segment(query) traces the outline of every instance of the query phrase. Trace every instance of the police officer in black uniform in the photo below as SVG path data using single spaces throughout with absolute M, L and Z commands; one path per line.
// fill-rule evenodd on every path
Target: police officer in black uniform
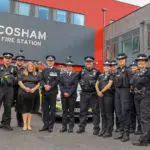
M 18 105 L 17 107 L 18 101 L 17 102 L 18 93 L 18 87 L 19 89 L 18 80 L 18 75 L 22 73 L 23 73 L 24 69 L 24 65 L 23 67 L 24 64 L 25 56 L 18 54 L 20 55 L 18 55 L 15 57 L 16 61 L 16 69 L 15 67 L 17 74 L 15 76 L 14 92 L 14 100 L 16 100 L 16 116 L 18 124 L 18 127 L 23 127 L 23 123 L 22 114 L 17 111 L 17 109 Z
M 111 74 L 114 81 L 115 76 L 117 72 L 118 64 L 116 60 L 112 60 L 111 63 Z M 116 126 L 115 132 L 119 132 L 119 127 L 120 129 L 119 124 L 118 117 L 116 115 L 115 106 L 114 109 L 114 120 L 113 118 L 114 122 L 114 123 L 113 127 L 115 124 L 115 128 Z M 114 98 L 113 102 L 115 103 L 115 89 L 114 82 L 111 89 L 113 92 L 113 100 Z
M 115 138 L 116 139 L 121 139 L 122 142 L 125 142 L 129 140 L 129 132 L 131 119 L 130 115 L 131 107 L 131 103 L 130 86 L 130 80 L 132 76 L 132 74 L 131 69 L 126 66 L 127 56 L 123 53 L 119 53 L 117 59 L 118 59 L 119 67 L 118 67 L 116 75 L 114 80 L 114 84 L 116 88 L 115 89 L 115 106 L 116 114 L 118 118 L 120 128 L 120 132 L 119 133 Z
M 80 119 L 79 128 L 77 131 L 77 133 L 81 133 L 85 132 L 85 128 L 87 120 L 87 116 L 89 107 L 93 108 L 92 109 L 93 115 L 93 122 L 94 128 L 93 126 L 94 132 L 93 130 L 93 135 L 98 135 L 99 133 L 100 128 L 99 127 L 100 118 L 99 101 L 98 97 L 96 92 L 95 85 L 96 82 L 100 73 L 95 67 L 94 69 L 94 58 L 89 56 L 88 56 L 86 57 L 85 58 L 85 68 L 83 68 L 79 74 L 79 82 L 82 90 L 81 94 L 80 105 Z
M 4 113 L 3 114 L 1 123 L 0 128 L 3 128 L 7 130 L 11 131 L 13 130 L 11 126 L 10 127 L 11 119 L 11 109 L 13 101 L 13 97 L 14 91 L 13 87 L 14 81 L 14 67 L 10 65 L 12 61 L 13 55 L 12 53 L 3 53 L 3 63 L 4 64 L 0 65 L 0 104 L 1 106 L 3 102 L 4 109 Z
M 135 102 L 137 99 L 137 104 L 138 104 L 136 108 L 138 108 L 139 118 L 141 120 L 142 132 L 138 141 L 133 142 L 133 145 L 140 146 L 147 146 L 150 139 L 150 68 L 147 68 L 148 62 L 148 57 L 144 54 L 139 54 L 137 57 L 138 66 L 140 70 L 133 78 L 133 83 L 135 95 Z
M 130 89 L 131 95 L 131 105 L 132 103 L 131 108 L 131 120 L 130 129 L 130 133 L 136 133 L 134 134 L 138 133 L 136 131 L 136 110 L 134 100 L 134 92 L 132 92 L 132 87 L 131 86 L 133 85 L 129 86 L 131 87 L 131 90 Z M 138 62 L 134 61 L 130 64 L 130 67 L 132 71 L 132 78 L 134 75 L 134 73 L 135 75 L 138 70 L 137 63 Z M 131 80 L 130 83 L 131 85 Z
M 106 60 L 103 65 L 104 65 L 104 73 L 101 74 L 98 79 L 96 83 L 96 90 L 99 97 L 101 97 L 100 101 L 101 105 L 100 104 L 101 108 L 102 124 L 102 130 L 99 136 L 103 136 L 105 138 L 111 137 L 112 135 L 113 126 L 113 122 L 114 116 L 113 118 L 114 112 L 114 101 L 113 94 L 111 89 L 113 82 L 113 80 L 111 72 L 111 62 L 110 60 Z
M 49 55 L 46 58 L 48 67 L 42 71 L 41 77 L 42 95 L 42 105 L 43 117 L 43 121 L 44 125 L 42 129 L 40 129 L 40 131 L 44 131 L 48 130 L 49 134 L 51 132 L 53 132 L 54 122 L 55 122 L 56 104 L 56 97 L 58 93 L 58 85 L 60 73 L 59 70 L 54 67 L 55 59 L 56 59 L 55 56 Z
M 62 130 L 61 128 L 60 132 L 65 132 L 67 131 L 68 115 L 69 117 L 69 127 L 68 132 L 71 133 L 73 132 L 74 124 L 74 110 L 76 102 L 77 94 L 78 78 L 78 74 L 74 72 L 73 71 L 73 66 L 72 68 L 73 62 L 71 59 L 72 58 L 68 58 L 66 62 L 66 71 L 62 71 L 60 74 L 60 80 L 59 85 L 61 92 L 61 98 L 63 114 L 62 117 Z

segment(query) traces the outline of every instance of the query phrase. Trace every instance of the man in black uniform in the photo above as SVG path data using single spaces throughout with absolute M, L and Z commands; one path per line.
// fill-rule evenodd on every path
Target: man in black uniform
M 3 53 L 3 63 L 4 64 L 0 65 L 0 106 L 1 106 L 3 102 L 4 109 L 4 113 L 3 114 L 1 123 L 0 128 L 3 128 L 7 130 L 11 131 L 13 130 L 10 125 L 11 121 L 11 109 L 13 101 L 13 95 L 14 91 L 13 87 L 14 81 L 14 67 L 10 65 L 12 61 L 13 54 L 11 53 Z
M 114 80 L 115 76 L 117 72 L 117 70 L 118 64 L 116 60 L 112 60 L 111 63 L 111 72 L 113 80 Z M 115 132 L 119 132 L 119 127 L 120 129 L 119 124 L 118 117 L 116 115 L 115 106 L 114 108 L 114 116 L 115 120 L 114 118 L 115 123 L 114 121 L 115 128 L 116 126 Z M 115 89 L 114 82 L 112 86 L 113 96 L 113 100 L 114 98 L 113 102 L 115 102 Z
M 71 59 L 69 58 L 68 60 L 67 58 L 66 67 L 67 65 L 66 70 L 68 71 L 62 71 L 60 74 L 60 80 L 59 85 L 61 92 L 61 98 L 63 114 L 62 117 L 62 130 L 61 128 L 60 132 L 64 132 L 67 131 L 68 115 L 69 115 L 69 127 L 68 132 L 71 133 L 73 132 L 74 124 L 74 110 L 76 102 L 77 94 L 78 78 L 78 74 L 74 72 L 72 67 L 73 63 Z
M 132 103 L 131 108 L 131 122 L 130 129 L 130 133 L 135 133 L 136 134 L 137 133 L 136 128 L 136 110 L 134 100 L 134 91 L 133 93 L 131 89 L 130 91 L 131 95 L 131 105 Z M 138 62 L 134 61 L 130 64 L 130 67 L 132 71 L 132 78 L 134 75 L 134 73 L 135 75 L 138 70 L 137 63 Z
M 135 95 L 135 100 L 137 100 L 137 104 L 139 104 L 139 106 L 137 105 L 139 110 L 138 110 L 140 115 L 139 115 L 141 122 L 142 129 L 142 133 L 138 141 L 133 142 L 133 145 L 140 146 L 147 146 L 150 139 L 150 68 L 147 68 L 148 63 L 148 57 L 144 54 L 139 54 L 137 57 L 138 66 L 140 70 L 135 75 L 133 78 L 133 83 Z
M 85 57 L 85 68 L 83 68 L 79 74 L 79 82 L 82 90 L 81 94 L 80 105 L 80 121 L 79 128 L 77 131 L 77 133 L 81 133 L 85 132 L 85 127 L 86 125 L 88 110 L 90 106 L 92 108 L 93 116 L 93 122 L 94 128 L 93 126 L 94 132 L 93 130 L 93 135 L 98 135 L 99 133 L 100 128 L 99 127 L 100 118 L 99 101 L 96 91 L 95 86 L 95 84 L 97 80 L 100 73 L 95 67 L 94 69 L 94 58 L 89 56 Z
M 129 140 L 129 133 L 131 118 L 130 119 L 131 103 L 130 86 L 130 80 L 132 76 L 132 74 L 131 69 L 126 66 L 127 56 L 123 53 L 119 53 L 117 59 L 118 59 L 119 67 L 118 67 L 116 75 L 114 80 L 114 84 L 116 88 L 115 89 L 115 106 L 116 114 L 118 118 L 120 128 L 120 132 L 119 132 L 118 136 L 115 137 L 115 139 L 121 139 L 122 142 L 125 142 Z
M 55 60 L 55 56 L 50 55 L 46 57 L 48 67 L 42 71 L 41 78 L 42 93 L 43 95 L 42 102 L 43 120 L 44 124 L 43 128 L 39 131 L 43 131 L 48 130 L 49 134 L 51 132 L 53 132 L 54 122 L 55 122 L 56 104 L 56 97 L 58 93 L 58 87 L 59 77 L 60 75 L 59 70 L 54 67 Z
M 18 93 L 18 87 L 19 89 L 18 82 L 18 75 L 22 73 L 23 73 L 24 69 L 24 68 L 23 64 L 24 65 L 25 56 L 21 55 L 18 55 L 15 57 L 16 61 L 16 68 L 15 68 L 17 73 L 15 77 L 14 92 L 14 100 L 16 100 L 16 116 L 18 124 L 18 127 L 23 127 L 23 123 L 22 114 L 17 111 L 17 106 L 18 102 L 17 104 L 18 100 L 17 101 Z

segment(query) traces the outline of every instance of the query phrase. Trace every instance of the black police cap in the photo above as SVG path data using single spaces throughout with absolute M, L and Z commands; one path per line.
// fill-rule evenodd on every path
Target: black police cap
M 64 63 L 68 66 L 72 66 L 73 64 L 73 62 L 71 58 L 72 58 L 72 56 L 68 56 L 66 59 L 66 63 Z
M 111 65 L 117 65 L 117 61 L 116 60 L 112 60 L 111 63 Z
M 111 66 L 111 61 L 110 60 L 106 60 L 103 64 L 105 66 Z
M 147 61 L 148 60 L 148 56 L 145 54 L 140 54 L 138 55 L 137 56 L 136 61 L 141 60 L 146 60 Z
M 46 60 L 53 61 L 57 60 L 56 59 L 56 57 L 52 55 L 48 55 L 47 57 L 46 55 Z
M 94 57 L 90 56 L 87 56 L 83 59 L 87 62 L 90 61 L 88 62 L 93 62 L 94 61 Z
M 25 60 L 25 56 L 21 55 L 19 55 L 14 58 L 17 60 Z
M 117 57 L 117 60 L 122 59 L 127 59 L 127 55 L 124 53 L 119 53 Z
M 8 57 L 12 58 L 14 55 L 12 53 L 6 52 L 4 54 L 3 52 L 3 57 Z

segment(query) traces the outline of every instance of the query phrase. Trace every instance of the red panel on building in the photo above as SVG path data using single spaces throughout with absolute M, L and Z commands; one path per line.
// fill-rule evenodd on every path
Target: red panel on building
M 87 27 L 91 27 L 95 29 L 96 29 L 95 42 L 95 62 L 97 67 L 100 68 L 102 67 L 103 57 L 103 47 L 104 43 L 103 34 L 104 28 L 103 17 L 103 13 L 102 8 L 106 8 L 107 9 L 106 14 L 106 24 L 109 24 L 111 20 L 117 20 L 122 17 L 137 9 L 138 9 L 138 7 L 124 3 L 118 2 L 114 0 L 89 0 L 19 0 L 21 1 L 49 7 L 52 8 L 60 9 L 73 12 L 80 13 L 85 15 L 85 24 Z

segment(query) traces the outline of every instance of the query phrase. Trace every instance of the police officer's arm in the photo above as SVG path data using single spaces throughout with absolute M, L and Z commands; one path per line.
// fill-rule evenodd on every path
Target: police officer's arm
M 45 82 L 44 77 L 44 75 L 45 69 L 41 72 L 40 77 L 40 86 L 43 87 L 44 87 Z
M 59 85 L 59 86 L 61 93 L 62 93 L 66 92 L 64 87 L 63 86 L 62 78 L 60 74 Z
M 74 80 L 74 84 L 70 87 L 69 92 L 68 90 L 69 95 L 73 95 L 71 94 L 76 91 L 78 84 L 78 77 L 77 74 Z
M 108 84 L 100 91 L 103 93 L 104 93 L 112 87 L 113 81 L 114 80 L 109 80 Z
M 99 91 L 100 93 L 99 86 L 99 80 L 97 80 L 95 86 L 97 94 Z

